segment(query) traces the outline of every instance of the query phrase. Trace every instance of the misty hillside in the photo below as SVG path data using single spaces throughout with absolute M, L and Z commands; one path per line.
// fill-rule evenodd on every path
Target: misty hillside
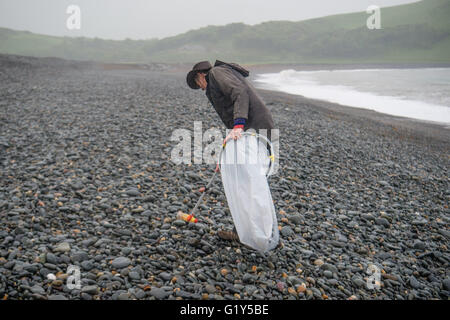
M 365 24 L 370 15 L 365 12 L 337 15 L 297 22 L 277 21 L 263 23 L 253 26 L 237 23 L 221 26 L 210 26 L 159 40 L 126 40 L 120 41 L 84 38 L 57 37 L 34 34 L 29 32 L 0 28 L 0 53 L 4 53 L 35 56 L 50 56 L 81 60 L 94 60 L 124 62 L 192 62 L 205 59 L 213 60 L 217 59 L 238 61 L 242 63 L 365 63 L 404 62 L 411 63 L 450 62 L 450 0 L 424 0 L 420 2 L 381 9 L 381 30 L 369 30 Z

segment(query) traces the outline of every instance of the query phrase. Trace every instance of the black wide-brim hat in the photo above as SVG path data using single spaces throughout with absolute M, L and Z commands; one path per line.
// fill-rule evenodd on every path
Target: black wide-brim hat
M 202 71 L 206 72 L 210 70 L 209 69 L 213 68 L 209 61 L 203 61 L 194 65 L 193 69 L 187 74 L 187 78 L 186 78 L 188 86 L 193 89 L 197 89 L 201 88 L 196 84 L 195 78 L 198 72 Z

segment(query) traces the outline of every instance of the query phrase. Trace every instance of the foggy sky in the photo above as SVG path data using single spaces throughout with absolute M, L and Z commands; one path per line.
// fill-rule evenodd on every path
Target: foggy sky
M 283 20 L 296 21 L 342 13 L 365 11 L 369 5 L 377 5 L 383 7 L 414 2 L 419 0 L 285 0 L 166 0 L 162 1 L 146 0 L 0 0 L 0 26 L 17 30 L 26 30 L 36 33 L 61 36 L 74 36 L 97 37 L 107 39 L 140 39 L 161 38 L 178 34 L 209 25 L 223 25 L 234 22 L 241 22 L 252 25 L 271 20 Z M 81 14 L 81 30 L 69 30 L 66 26 L 66 22 L 69 16 L 66 12 L 67 7 L 72 4 L 80 6 Z

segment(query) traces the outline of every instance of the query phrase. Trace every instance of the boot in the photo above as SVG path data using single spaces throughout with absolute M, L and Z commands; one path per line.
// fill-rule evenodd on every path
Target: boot
M 234 231 L 220 230 L 217 233 L 218 237 L 222 239 L 222 240 L 231 241 L 240 241 L 239 237 L 235 229 L 232 230 Z

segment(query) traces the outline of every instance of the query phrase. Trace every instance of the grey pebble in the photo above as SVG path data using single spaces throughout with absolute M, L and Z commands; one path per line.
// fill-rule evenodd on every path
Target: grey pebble
M 111 266 L 116 269 L 122 269 L 127 267 L 131 264 L 131 260 L 129 258 L 125 257 L 118 257 L 113 260 Z
M 170 292 L 165 290 L 161 288 L 152 288 L 149 293 L 152 296 L 160 300 L 165 299 L 170 295 Z

